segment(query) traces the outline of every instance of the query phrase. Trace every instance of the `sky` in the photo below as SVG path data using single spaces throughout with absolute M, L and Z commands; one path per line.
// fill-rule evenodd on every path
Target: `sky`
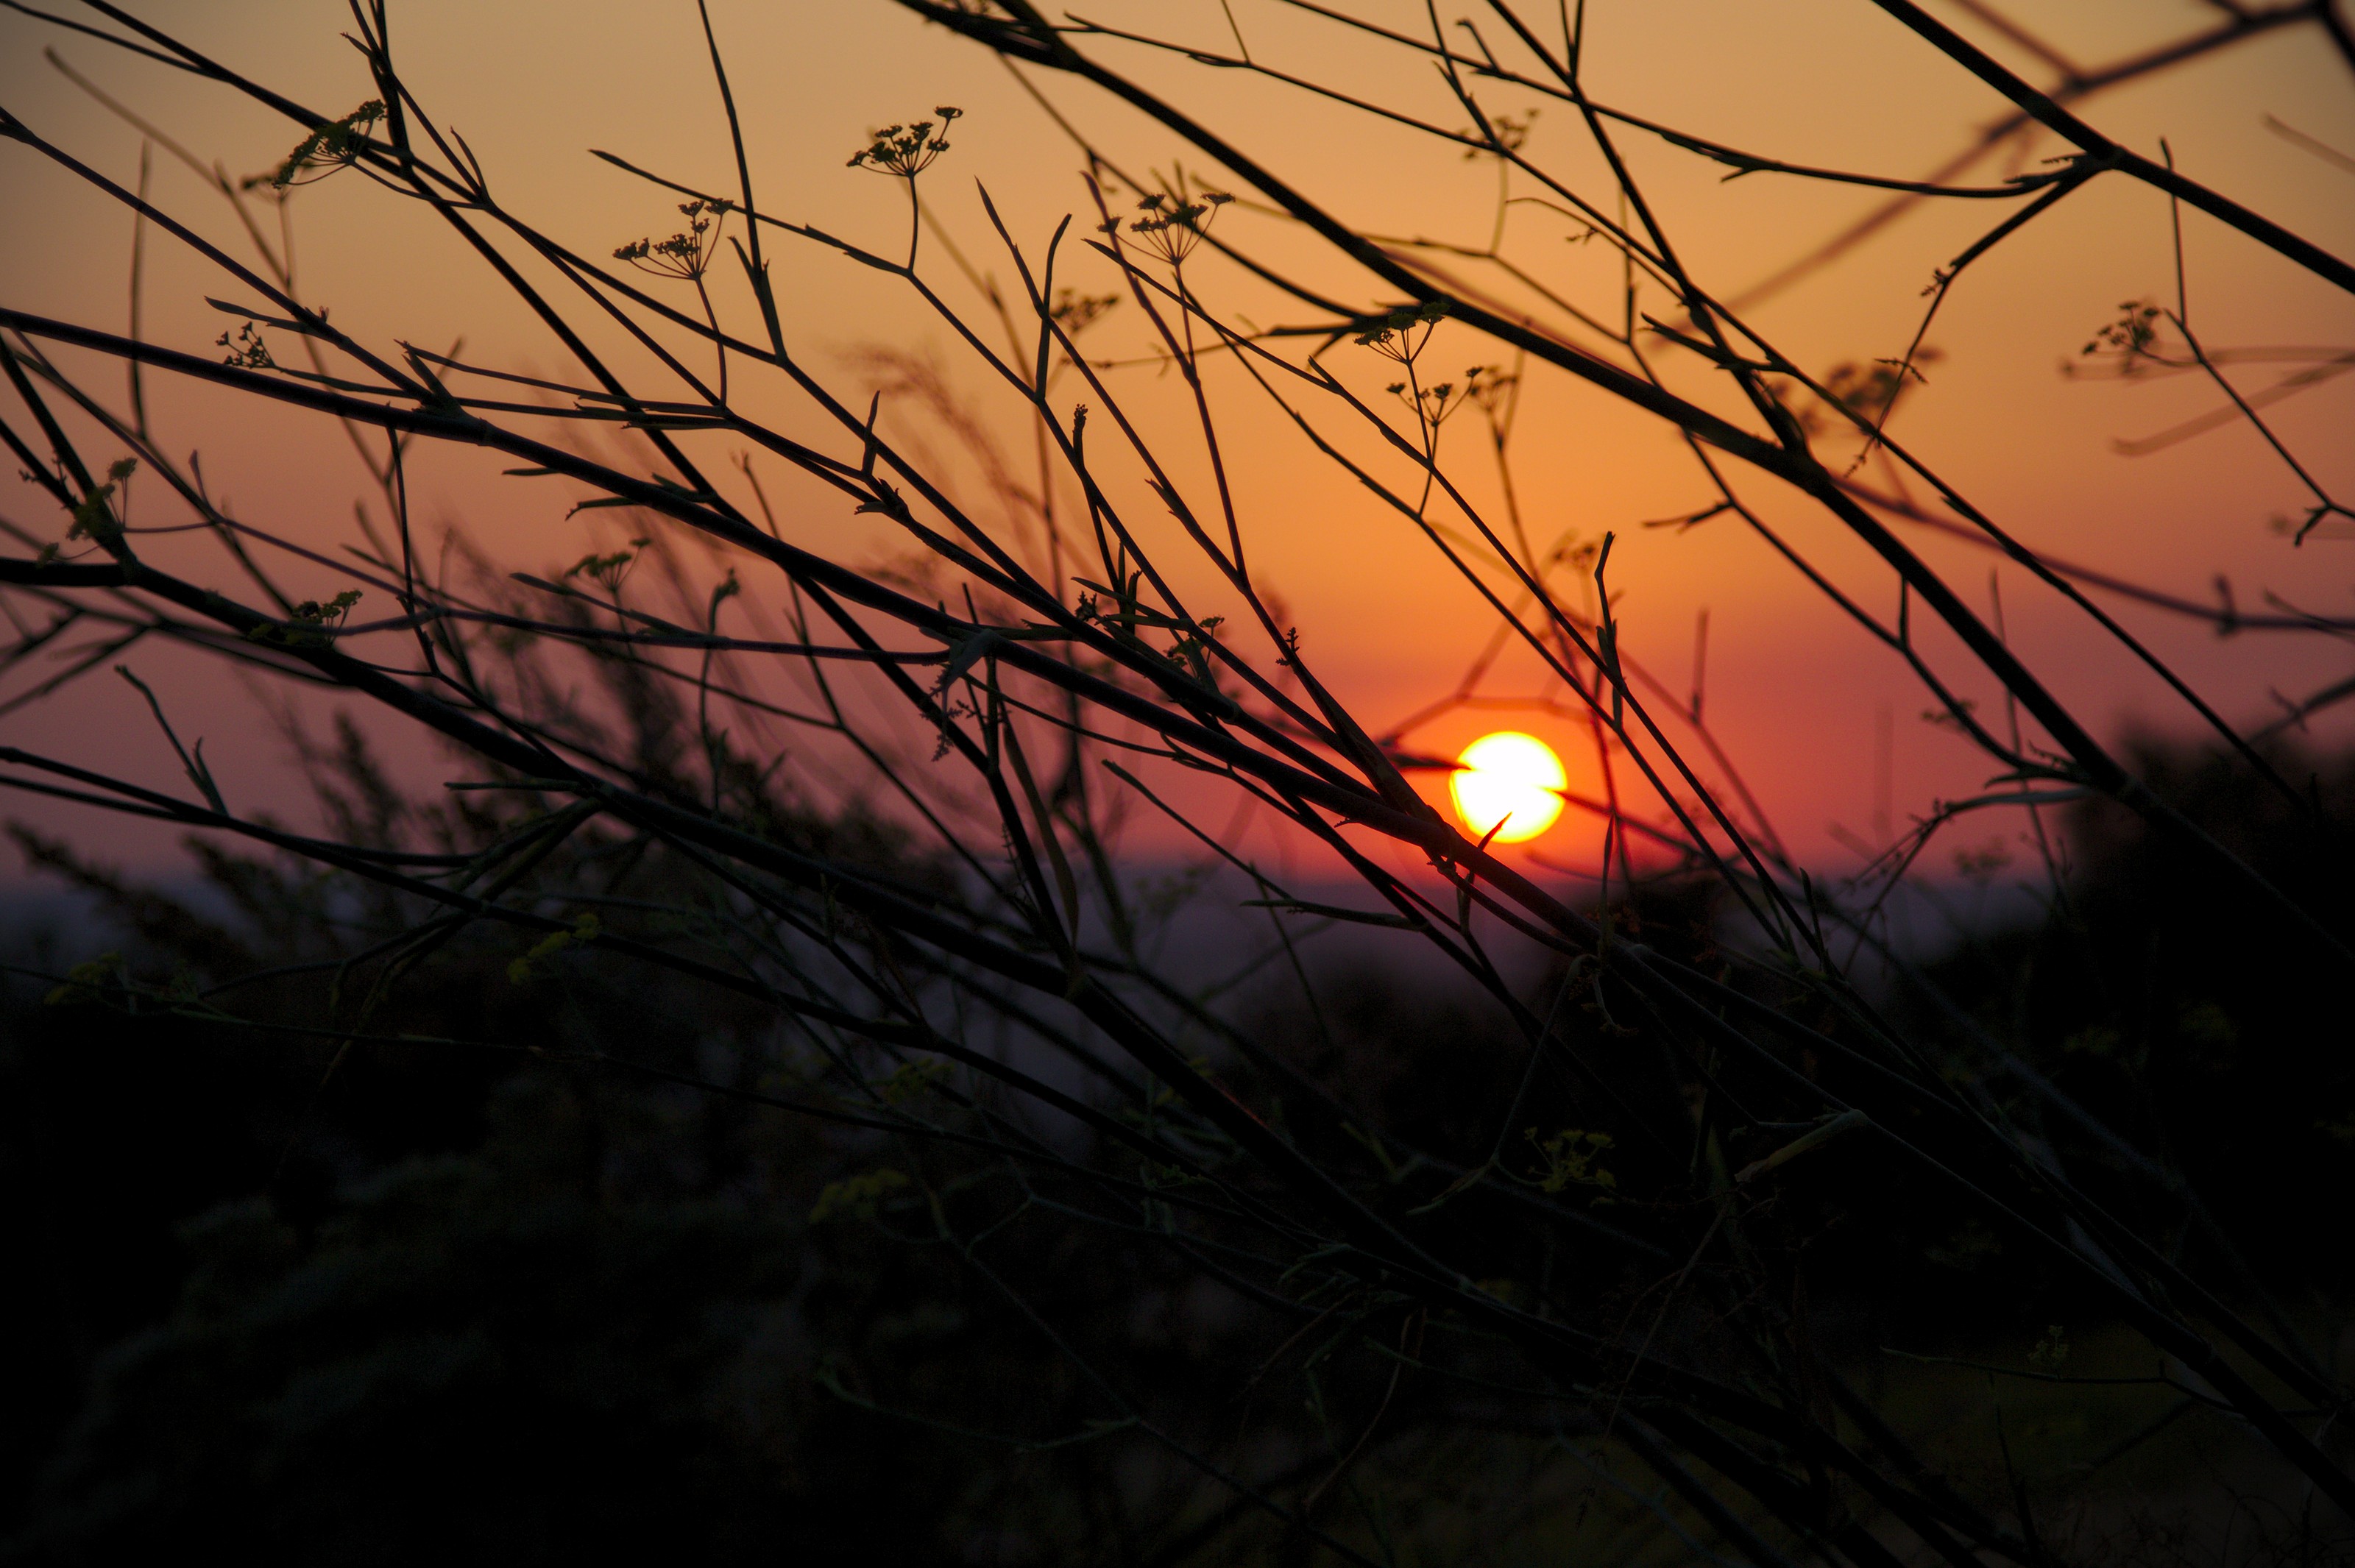
M 2208 603 L 2226 578 L 2238 603 L 2349 615 L 2350 537 L 2334 526 L 2295 547 L 2277 524 L 2305 506 L 2303 483 L 2258 432 L 2238 424 L 2135 456 L 2121 448 L 2216 411 L 2222 396 L 2195 377 L 2107 380 L 2062 372 L 2124 301 L 2176 302 L 2175 232 L 2162 195 L 2114 176 L 2094 182 L 1970 270 L 1926 337 L 1938 351 L 1891 429 L 2014 536 L 2051 555 Z M 1708 505 L 1710 490 L 1673 433 L 1566 375 L 1530 373 L 1508 456 L 1532 534 L 1614 538 L 1610 580 L 1624 647 L 1677 693 L 1690 690 L 1706 613 L 1705 710 L 1716 739 L 1801 857 L 1839 869 L 1935 800 L 1973 794 L 1989 765 L 1925 712 L 1920 684 L 1733 517 L 1661 528 Z M 882 0 L 713 1 L 763 208 L 885 250 L 907 241 L 897 183 L 844 165 L 871 127 L 960 105 L 953 148 L 922 187 L 943 230 L 978 270 L 1010 278 L 983 195 L 1034 263 L 1064 215 L 1093 220 L 1074 147 L 1021 82 L 976 47 Z M 673 198 L 591 155 L 598 147 L 701 188 L 732 189 L 732 160 L 692 3 L 394 0 L 392 43 L 421 102 L 465 136 L 503 201 L 587 254 L 676 227 Z M 1591 0 L 1584 70 L 1596 99 L 1630 114 L 1792 162 L 1915 178 L 1963 146 L 2006 105 L 1863 0 Z M 1231 367 L 1209 373 L 1255 578 L 1284 600 L 1316 669 L 1380 732 L 1453 692 L 1492 623 L 1405 522 L 1329 467 Z M 1630 129 L 1626 162 L 1694 276 L 1817 374 L 1903 353 L 1935 269 L 2010 208 L 1979 202 L 1921 205 L 1797 283 L 1760 297 L 1758 288 L 1885 199 L 1875 192 L 1727 170 Z M 2315 28 L 2285 27 L 2083 101 L 2089 121 L 2341 255 L 2355 254 L 2355 75 Z M 1497 219 L 1497 167 L 1273 79 L 1100 36 L 1083 42 L 1367 233 L 1486 247 Z M 515 372 L 571 376 L 564 351 L 433 224 L 347 173 L 298 191 L 288 206 L 303 291 L 364 339 L 446 347 Z M 112 179 L 136 184 L 143 138 L 45 59 L 47 49 L 197 155 L 238 176 L 272 168 L 295 138 L 289 123 L 217 89 L 25 16 L 0 14 L 0 106 Z M 351 540 L 367 479 L 338 431 L 151 379 L 153 418 L 245 520 L 330 556 Z M 1430 66 L 1273 0 L 1103 0 L 1085 19 L 1255 61 L 1454 128 L 1467 121 Z M 0 144 L 0 297 L 14 307 L 119 328 L 128 314 L 130 219 L 27 147 Z M 2098 733 L 2189 732 L 2190 710 L 2076 610 L 1987 554 L 1916 528 L 1906 536 L 2009 640 Z M 988 431 L 1020 432 L 945 326 L 892 280 L 807 244 L 778 252 L 787 338 L 840 386 L 863 386 L 884 351 L 935 367 Z M 2210 350 L 2355 348 L 2355 302 L 2195 212 L 2182 222 L 2183 282 L 2193 326 Z M 236 69 L 331 114 L 371 95 L 341 6 L 313 0 L 133 5 Z M 418 466 L 416 511 L 509 569 L 549 572 L 613 539 L 613 524 L 472 453 L 439 453 Z M 2233 721 L 2251 725 L 2348 673 L 2343 641 L 2214 628 L 2105 597 L 2100 601 Z M 1219 237 L 1370 304 L 1386 299 L 1162 129 L 1094 89 L 1041 76 L 1035 88 L 1133 176 L 1188 170 L 1243 197 L 1219 217 Z M 259 693 L 218 667 L 147 648 L 127 656 L 187 733 L 202 733 L 230 795 L 299 816 L 301 793 Z M 0 719 L 0 739 L 179 788 L 178 768 L 133 689 L 105 676 Z M 2215 25 L 2212 5 L 2073 0 L 2030 7 L 2042 43 L 2091 69 Z M 1403 741 L 1446 755 L 1487 729 L 1529 730 L 1569 752 L 1574 789 L 1596 781 L 1532 660 L 1503 658 L 1473 709 L 1440 714 Z M 151 232 L 141 292 L 147 335 L 199 352 L 239 321 L 205 303 L 243 296 L 217 269 Z M 1544 205 L 1507 208 L 1508 256 L 1564 299 L 1616 314 L 1617 261 Z M 1894 614 L 1892 580 L 1824 514 L 1737 471 L 1741 493 L 1861 604 Z M 2265 407 L 2273 432 L 2325 490 L 2355 496 L 2350 376 Z M 789 536 L 860 565 L 905 556 L 877 519 L 773 475 Z M 1176 379 L 1140 364 L 1107 375 L 1189 485 L 1208 474 Z M 1215 257 L 1189 265 L 1188 283 L 1238 325 L 1300 325 L 1317 315 Z M 156 202 L 229 250 L 246 246 L 229 206 L 160 148 L 150 176 Z M 1570 108 L 1541 105 L 1523 152 L 1575 190 L 1608 189 Z M 169 837 L 31 802 L 0 807 L 143 865 L 169 859 Z M 1441 434 L 1478 507 L 1502 507 L 1485 434 L 1467 412 Z M 1649 352 L 1678 391 L 1731 410 L 1724 376 L 1656 339 Z M 2054 68 L 1966 6 L 1939 14 L 2036 80 Z M 48 538 L 64 523 L 30 486 L 0 483 L 0 515 Z M 1576 814 L 1522 852 L 1576 865 L 1594 846 Z M 780 388 L 746 377 L 745 406 L 791 431 L 809 418 Z M 1113 359 L 1141 354 L 1144 323 L 1115 309 L 1088 344 Z M 1498 356 L 1444 324 L 1428 351 L 1441 374 Z M 1344 343 L 1336 373 L 1376 400 L 1391 368 Z M 1986 184 L 2061 150 L 2043 136 L 1966 176 Z M 1351 14 L 1419 33 L 1423 6 L 1356 0 Z M 1110 291 L 1113 270 L 1072 250 L 1060 274 L 1086 292 Z M 934 236 L 922 262 L 960 306 L 975 302 Z M 951 450 L 938 425 L 907 401 L 889 429 Z M 2232 372 L 2254 394 L 2300 365 L 2257 357 Z M 1983 701 L 1994 698 L 1934 631 L 1923 645 Z M 1485 82 L 1484 110 L 1520 117 L 1535 95 Z M 421 783 L 450 768 L 415 751 L 396 760 Z M 718 308 L 749 328 L 749 300 L 721 285 Z M 1219 594 L 1199 571 L 1180 578 L 1214 612 Z

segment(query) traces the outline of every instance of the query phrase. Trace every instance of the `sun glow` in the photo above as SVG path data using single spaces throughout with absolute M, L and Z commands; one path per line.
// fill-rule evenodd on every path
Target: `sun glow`
M 1481 737 L 1463 752 L 1450 781 L 1451 795 L 1459 816 L 1474 837 L 1487 837 L 1494 829 L 1493 842 L 1519 842 L 1536 837 L 1552 826 L 1564 807 L 1561 791 L 1568 782 L 1561 762 L 1550 748 L 1532 735 L 1502 731 Z

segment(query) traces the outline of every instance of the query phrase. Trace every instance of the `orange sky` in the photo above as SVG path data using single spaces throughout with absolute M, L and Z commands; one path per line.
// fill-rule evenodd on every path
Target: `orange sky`
M 2269 589 L 2316 612 L 2349 613 L 2349 540 L 2319 538 L 2296 550 L 2268 524 L 2300 506 L 2301 487 L 2252 432 L 2232 428 L 2140 458 L 2113 449 L 2215 407 L 2217 395 L 2185 378 L 2146 386 L 2064 379 L 2057 368 L 2126 299 L 2172 294 L 2168 205 L 2145 187 L 2101 180 L 1972 272 L 1930 336 L 1945 355 L 1899 419 L 1897 432 L 2013 532 L 2048 551 L 2197 598 L 2223 572 L 2247 605 Z M 1679 690 L 1689 678 L 1696 613 L 1709 612 L 1708 709 L 1720 737 L 1799 852 L 1835 868 L 1847 858 L 1830 826 L 1873 837 L 1875 716 L 1889 712 L 1896 818 L 1975 786 L 1987 764 L 1920 716 L 1927 699 L 1908 676 L 1730 517 L 1684 531 L 1638 526 L 1704 505 L 1709 491 L 1669 432 L 1569 378 L 1537 373 L 1529 385 L 1512 462 L 1533 533 L 1619 531 L 1612 562 L 1625 647 Z M 513 208 L 591 255 L 672 224 L 666 198 L 586 155 L 595 145 L 709 188 L 731 188 L 726 142 L 691 4 L 396 1 L 394 43 L 422 101 L 466 137 Z M 1028 251 L 1086 200 L 1070 145 L 994 60 L 880 0 L 765 5 L 715 0 L 765 208 L 887 249 L 905 235 L 892 183 L 843 165 L 868 126 L 956 102 L 967 112 L 925 192 L 970 255 L 999 272 L 974 182 L 984 182 Z M 1593 0 L 1588 80 L 1613 106 L 1787 160 L 1913 176 L 1965 141 L 2001 103 L 1860 0 Z M 1478 602 L 1353 483 L 1325 469 L 1233 373 L 1214 374 L 1255 573 L 1289 604 L 1308 657 L 1378 730 L 1449 690 L 1488 628 Z M 2167 136 L 2180 167 L 2341 255 L 2355 254 L 2355 176 L 2266 127 L 2266 114 L 2334 147 L 2355 151 L 2355 73 L 2302 27 L 2089 101 L 2087 118 L 2140 150 Z M 1245 74 L 1093 44 L 1366 230 L 1484 243 L 1494 214 L 1495 168 Z M 444 347 L 460 336 L 477 363 L 569 375 L 562 355 L 445 237 L 349 175 L 302 191 L 293 203 L 305 293 L 365 337 Z M 232 174 L 268 168 L 294 139 L 283 121 L 20 16 L 0 16 L 0 104 L 116 179 L 134 179 L 140 141 L 42 61 L 46 44 Z M 1726 185 L 1722 169 L 1629 132 L 1627 153 L 1689 265 L 1722 298 L 1740 294 L 1880 198 L 1762 175 Z M 156 417 L 249 521 L 332 551 L 367 481 L 334 431 L 157 386 Z M 1931 272 L 1992 220 L 1987 204 L 1923 208 L 1750 315 L 1796 361 L 1817 369 L 1902 351 Z M 115 326 L 123 321 L 129 221 L 21 148 L 0 145 L 0 296 L 15 306 Z M 2355 303 L 2195 215 L 2184 234 L 2194 323 L 2210 347 L 2355 346 Z M 143 6 L 222 59 L 333 112 L 370 95 L 336 4 Z M 783 252 L 788 339 L 850 387 L 859 348 L 883 343 L 952 361 L 949 336 L 880 275 L 805 247 Z M 2001 580 L 2010 638 L 2098 732 L 2138 721 L 2180 729 L 2184 709 L 2070 609 L 2008 570 Z M 2113 606 L 2229 715 L 2245 720 L 2347 672 L 2327 641 L 2243 635 Z M 420 517 L 453 519 L 516 569 L 560 567 L 602 539 L 595 514 L 562 520 L 570 496 L 506 483 L 470 453 L 423 469 Z M 1280 5 L 1232 0 L 1252 54 L 1452 124 L 1463 119 L 1430 73 Z M 177 773 L 128 688 L 109 678 L 0 722 L 0 737 L 173 785 Z M 283 800 L 277 750 L 216 670 L 153 652 L 133 661 L 210 747 L 232 797 Z M 2094 64 L 2211 24 L 2211 6 L 2113 2 L 2030 6 L 2047 37 Z M 232 322 L 202 303 L 238 291 L 203 265 L 155 243 L 146 284 L 149 333 L 197 349 Z M 2275 429 L 2323 484 L 2355 493 L 2347 380 L 2269 409 Z M 1615 312 L 1615 265 L 1533 207 L 1511 215 L 1517 257 L 1573 297 Z M 1741 474 L 1742 490 L 1866 603 L 1893 612 L 1894 585 L 1830 520 Z M 1049 79 L 1044 89 L 1117 160 L 1137 172 L 1195 161 L 1165 133 L 1092 91 Z M 877 521 L 776 477 L 795 539 L 856 562 L 895 552 Z M 1086 16 L 1231 48 L 1219 0 L 1107 0 Z M 1312 318 L 1231 267 L 1209 262 L 1188 278 L 1213 304 L 1259 325 Z M 1137 368 L 1114 383 L 1199 475 L 1171 379 Z M 1413 741 L 1448 753 L 1488 727 L 1575 735 L 1547 714 L 1493 709 L 1443 718 Z M 158 155 L 157 200 L 228 245 L 236 226 L 188 172 Z M 1538 119 L 1529 154 L 1601 191 L 1566 107 Z M 1313 254 L 1284 224 L 1232 208 L 1220 235 L 1285 261 Z M 1916 533 L 1914 542 L 1984 609 L 1992 558 Z M 1469 417 L 1445 433 L 1484 507 L 1497 493 Z M 1657 358 L 1678 389 L 1724 407 L 1707 369 L 1668 349 Z M 1444 370 L 1498 357 L 1444 326 L 1432 352 Z M 29 487 L 5 487 L 0 504 L 20 524 L 58 526 Z M 1135 351 L 1143 325 L 1116 311 L 1090 348 Z M 1500 697 L 1536 691 L 1534 666 L 1507 659 L 1488 685 Z M 1389 368 L 1343 348 L 1334 364 L 1374 393 Z M 804 416 L 756 382 L 746 401 L 792 429 Z M 1415 29 L 1421 5 L 1364 2 L 1359 13 Z M 1319 281 L 1370 300 L 1363 278 L 1318 261 Z M 1108 290 L 1108 265 L 1073 262 L 1068 281 Z M 1488 85 L 1487 107 L 1518 114 L 1533 99 Z M 153 856 L 155 839 L 108 831 L 125 857 Z M 89 827 L 85 818 L 9 802 L 31 819 Z M 2025 70 L 2033 60 L 1979 27 L 1973 33 Z M 1582 859 L 1579 828 L 1538 844 Z

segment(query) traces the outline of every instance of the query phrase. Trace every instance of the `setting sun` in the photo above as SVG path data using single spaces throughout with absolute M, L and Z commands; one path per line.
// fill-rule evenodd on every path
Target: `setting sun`
M 1462 752 L 1449 784 L 1454 803 L 1469 833 L 1482 838 L 1494 832 L 1493 842 L 1518 842 L 1537 837 L 1553 825 L 1564 806 L 1561 791 L 1568 781 L 1557 753 L 1538 738 L 1516 731 L 1500 731 L 1479 738 Z

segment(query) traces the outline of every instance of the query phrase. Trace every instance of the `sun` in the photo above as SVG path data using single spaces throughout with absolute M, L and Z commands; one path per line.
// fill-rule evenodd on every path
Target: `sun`
M 1564 807 L 1561 792 L 1568 781 L 1561 760 L 1550 747 L 1533 736 L 1515 731 L 1498 731 L 1477 739 L 1461 753 L 1449 787 L 1459 816 L 1474 837 L 1487 837 L 1494 829 L 1493 842 L 1520 842 L 1539 837 L 1553 825 Z

